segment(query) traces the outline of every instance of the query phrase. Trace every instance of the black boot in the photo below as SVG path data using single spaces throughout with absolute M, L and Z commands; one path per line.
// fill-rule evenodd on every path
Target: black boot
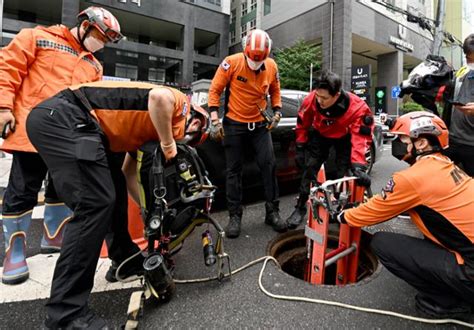
M 225 229 L 225 231 L 226 237 L 231 238 L 235 238 L 239 237 L 241 230 L 241 215 L 233 214 L 235 215 L 230 215 L 228 224 Z
M 268 202 L 265 203 L 266 213 L 265 220 L 265 224 L 271 225 L 274 230 L 278 232 L 285 232 L 287 229 L 287 225 L 285 221 L 281 217 L 279 213 L 279 201 L 273 201 L 272 203 Z
M 295 207 L 295 208 L 291 214 L 286 220 L 287 226 L 290 229 L 294 229 L 300 225 L 303 222 L 306 215 L 307 210 L 306 205 L 307 198 L 302 197 L 300 196 Z

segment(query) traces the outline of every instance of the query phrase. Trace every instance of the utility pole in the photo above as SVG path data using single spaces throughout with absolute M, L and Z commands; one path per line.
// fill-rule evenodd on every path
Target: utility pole
M 437 15 L 436 17 L 435 28 L 433 43 L 431 53 L 435 55 L 439 55 L 440 49 L 444 38 L 443 29 L 445 13 L 445 0 L 438 0 Z

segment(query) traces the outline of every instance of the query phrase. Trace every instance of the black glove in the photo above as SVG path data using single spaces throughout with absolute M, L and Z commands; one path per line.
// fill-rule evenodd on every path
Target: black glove
M 305 144 L 297 143 L 296 142 L 296 147 L 295 162 L 296 164 L 299 169 L 304 169 L 306 165 L 305 155 L 305 151 L 306 147 Z
M 365 165 L 359 164 L 352 164 L 352 174 L 358 178 L 357 183 L 367 188 L 371 187 L 371 179 L 369 175 L 366 172 L 367 169 Z
M 344 211 L 341 211 L 335 214 L 331 217 L 331 222 L 336 223 L 345 224 L 347 223 L 344 216 Z

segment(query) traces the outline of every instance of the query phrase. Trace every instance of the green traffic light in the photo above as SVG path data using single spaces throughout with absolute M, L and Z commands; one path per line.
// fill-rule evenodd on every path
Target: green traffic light
M 380 91 L 377 91 L 376 96 L 379 98 L 383 98 L 385 94 L 386 93 L 382 90 L 378 90 Z

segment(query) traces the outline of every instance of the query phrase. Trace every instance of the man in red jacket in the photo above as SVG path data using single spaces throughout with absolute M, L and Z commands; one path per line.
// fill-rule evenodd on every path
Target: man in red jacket
M 370 177 L 365 173 L 366 167 L 365 154 L 369 147 L 372 140 L 373 122 L 373 115 L 365 102 L 357 96 L 341 89 L 341 78 L 336 74 L 329 71 L 323 71 L 316 83 L 316 87 L 304 100 L 299 110 L 296 129 L 296 163 L 303 171 L 299 195 L 295 209 L 287 220 L 288 229 L 294 229 L 302 222 L 306 213 L 306 202 L 309 195 L 310 183 L 314 181 L 321 166 L 328 158 L 330 148 L 334 146 L 336 153 L 336 163 L 338 176 L 342 177 L 350 168 L 355 176 L 359 177 L 359 184 L 370 187 Z
M 62 25 L 21 30 L 15 37 L 0 53 L 0 127 L 4 139 L 1 149 L 13 154 L 9 181 L 3 199 L 2 219 L 6 253 L 3 266 L 2 279 L 3 284 L 17 284 L 26 281 L 30 275 L 25 258 L 25 240 L 34 207 L 37 203 L 37 196 L 46 174 L 47 169 L 42 159 L 31 144 L 26 133 L 25 122 L 29 113 L 37 104 L 73 84 L 96 81 L 102 79 L 102 66 L 92 53 L 102 49 L 107 42 L 118 42 L 122 37 L 117 19 L 108 11 L 99 7 L 89 7 L 78 15 L 78 25 L 71 29 Z M 41 243 L 41 251 L 47 253 L 58 251 L 61 247 L 64 227 L 72 212 L 58 199 L 52 185 L 47 186 L 45 200 L 44 231 Z

